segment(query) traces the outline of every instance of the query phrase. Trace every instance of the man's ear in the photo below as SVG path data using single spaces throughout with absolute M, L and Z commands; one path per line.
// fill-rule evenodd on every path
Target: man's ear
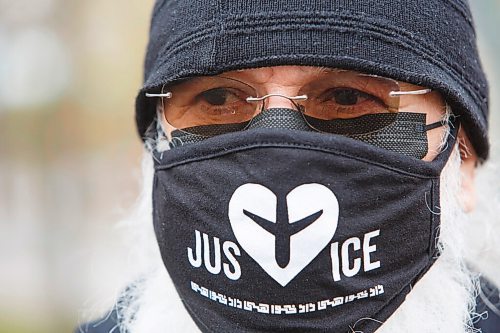
M 476 203 L 475 178 L 475 174 L 478 163 L 478 157 L 463 128 L 460 128 L 458 135 L 458 141 L 461 160 L 460 173 L 461 171 L 461 189 L 460 198 L 464 211 L 468 213 L 474 210 Z

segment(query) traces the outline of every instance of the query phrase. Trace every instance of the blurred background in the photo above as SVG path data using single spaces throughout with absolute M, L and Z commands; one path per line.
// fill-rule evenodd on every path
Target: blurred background
M 116 222 L 128 212 L 138 193 L 142 147 L 136 133 L 133 119 L 135 95 L 141 83 L 143 58 L 153 0 L 106 0 L 67 1 L 59 0 L 0 0 L 0 333 L 51 332 L 70 332 L 78 321 L 94 313 L 101 313 L 111 306 L 115 295 L 124 282 L 121 273 L 125 264 L 120 251 L 123 245 L 116 235 Z M 498 63 L 500 51 L 499 24 L 500 4 L 498 0 L 472 1 L 479 39 L 480 52 L 491 83 L 491 95 L 493 159 L 500 160 L 500 67 Z
M 77 322 L 89 312 L 102 312 L 111 304 L 115 293 L 123 284 L 121 280 L 120 242 L 115 237 L 115 224 L 130 208 L 137 194 L 142 148 L 133 122 L 134 99 L 142 79 L 142 65 L 153 0 L 93 0 L 77 1 L 55 0 L 0 0 L 0 333 L 43 332 L 71 332 Z

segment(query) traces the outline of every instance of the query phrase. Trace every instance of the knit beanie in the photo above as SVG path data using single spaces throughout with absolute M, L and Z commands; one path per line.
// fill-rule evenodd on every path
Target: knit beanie
M 479 157 L 484 161 L 488 156 L 488 85 L 480 63 L 476 45 L 476 37 L 470 9 L 465 0 L 227 0 L 157 0 L 153 9 L 149 42 L 145 61 L 144 84 L 136 100 L 136 121 L 140 136 L 144 138 L 156 114 L 156 99 L 144 97 L 146 91 L 158 91 L 162 85 L 187 77 L 219 74 L 231 70 L 283 65 L 301 65 L 348 69 L 387 77 L 431 88 L 441 93 L 463 125 Z

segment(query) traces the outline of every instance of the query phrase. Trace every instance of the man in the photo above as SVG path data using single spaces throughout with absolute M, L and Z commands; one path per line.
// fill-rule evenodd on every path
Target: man
M 474 209 L 474 177 L 477 166 L 488 158 L 487 121 L 487 84 L 479 62 L 470 12 L 464 1 L 348 1 L 159 1 L 154 8 L 145 72 L 145 83 L 137 98 L 136 115 L 139 132 L 150 152 L 145 169 L 145 191 L 138 209 L 138 274 L 119 300 L 107 320 L 81 326 L 85 332 L 368 332 L 472 332 L 477 317 L 473 314 L 476 278 L 464 264 L 466 214 Z

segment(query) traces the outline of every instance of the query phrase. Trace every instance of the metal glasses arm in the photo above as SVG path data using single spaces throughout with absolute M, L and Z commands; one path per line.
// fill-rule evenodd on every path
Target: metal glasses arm
M 389 92 L 389 96 L 391 97 L 395 97 L 405 95 L 420 95 L 429 93 L 433 90 L 431 89 L 420 89 L 422 90 L 404 91 L 393 91 Z
M 172 93 L 171 92 L 167 92 L 165 93 L 145 93 L 145 96 L 148 97 L 161 97 L 170 98 L 172 97 Z

